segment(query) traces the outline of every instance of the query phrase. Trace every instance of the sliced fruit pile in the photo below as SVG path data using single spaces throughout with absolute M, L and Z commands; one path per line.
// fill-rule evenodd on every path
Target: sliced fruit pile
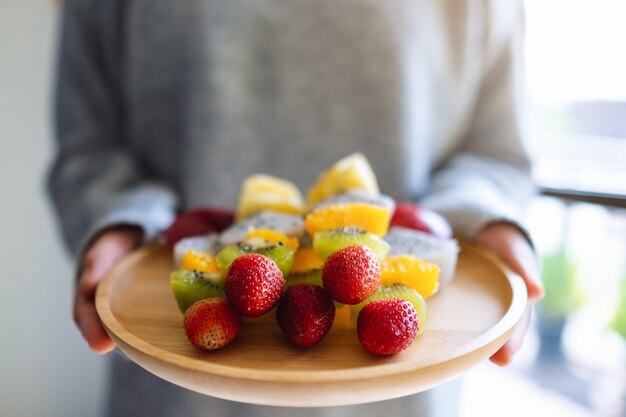
M 363 155 L 353 154 L 339 161 L 323 173 L 304 199 L 295 184 L 267 175 L 254 175 L 244 180 L 235 217 L 221 210 L 195 211 L 203 216 L 199 220 L 186 213 L 181 227 L 176 221 L 166 233 L 172 246 L 177 269 L 171 275 L 170 282 L 179 307 L 184 315 L 184 328 L 189 341 L 199 348 L 209 350 L 219 349 L 233 342 L 242 326 L 241 317 L 259 317 L 276 308 L 276 322 L 290 341 L 299 346 L 310 347 L 322 341 L 333 325 L 336 310 L 340 309 L 350 316 L 361 344 L 367 351 L 377 355 L 390 355 L 404 350 L 425 331 L 427 320 L 427 298 L 436 293 L 453 275 L 459 248 L 444 217 L 413 203 L 396 204 L 393 198 L 380 194 L 373 170 Z M 212 232 L 201 236 L 193 236 L 189 224 L 203 224 L 198 233 Z M 235 218 L 237 222 L 227 225 L 224 220 Z

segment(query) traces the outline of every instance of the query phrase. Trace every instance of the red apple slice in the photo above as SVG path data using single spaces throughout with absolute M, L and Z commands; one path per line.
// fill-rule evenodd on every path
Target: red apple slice
M 164 233 L 167 245 L 171 248 L 180 240 L 187 237 L 207 234 L 213 232 L 219 233 L 231 225 L 234 220 L 234 213 L 229 210 L 218 208 L 201 208 L 181 213 Z
M 400 226 L 424 232 L 436 236 L 444 238 L 448 238 L 452 237 L 452 228 L 443 216 L 416 203 L 408 202 L 398 203 L 389 226 Z

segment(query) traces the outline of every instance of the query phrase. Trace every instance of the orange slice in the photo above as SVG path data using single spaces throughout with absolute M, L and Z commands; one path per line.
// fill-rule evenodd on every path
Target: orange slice
M 290 273 L 297 273 L 306 272 L 315 269 L 321 269 L 323 265 L 322 261 L 318 257 L 312 247 L 306 247 L 302 248 L 296 252 L 293 265 Z
M 363 203 L 353 203 L 355 204 L 335 205 L 331 205 L 314 211 L 306 216 L 305 221 L 305 227 L 310 236 L 314 236 L 316 232 L 344 227 L 359 227 L 371 233 L 382 236 L 386 234 L 389 226 L 390 216 L 390 209 Z
M 400 284 L 405 285 L 416 290 L 425 298 L 429 297 L 437 291 L 439 282 L 440 269 L 436 264 L 423 261 L 411 255 L 400 255 L 385 258 L 381 264 L 381 285 L 387 285 Z
M 214 272 L 221 273 L 221 269 L 219 267 L 213 254 L 205 252 L 198 252 L 190 250 L 186 252 L 181 263 L 181 269 L 190 270 L 195 270 L 203 272 Z

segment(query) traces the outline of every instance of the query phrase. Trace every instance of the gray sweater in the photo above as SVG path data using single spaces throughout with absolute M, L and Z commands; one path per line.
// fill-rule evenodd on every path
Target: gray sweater
M 49 187 L 70 250 L 76 255 L 91 235 L 104 227 L 121 223 L 140 225 L 149 239 L 169 224 L 177 210 L 206 205 L 235 207 L 241 181 L 247 175 L 262 172 L 290 179 L 305 190 L 330 163 L 354 151 L 362 151 L 372 163 L 383 191 L 400 200 L 422 199 L 425 204 L 446 215 L 459 235 L 468 239 L 487 222 L 498 219 L 516 221 L 522 203 L 532 189 L 528 176 L 528 159 L 521 141 L 518 105 L 520 6 L 514 1 L 436 0 L 223 0 L 68 0 L 64 1 L 56 99 L 57 154 L 49 175 Z

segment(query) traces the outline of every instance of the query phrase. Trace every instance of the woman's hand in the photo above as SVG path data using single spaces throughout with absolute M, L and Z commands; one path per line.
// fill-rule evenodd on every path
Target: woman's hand
M 95 303 L 95 294 L 97 286 L 106 275 L 122 258 L 133 250 L 140 242 L 142 235 L 141 229 L 134 227 L 121 227 L 106 231 L 96 239 L 85 253 L 80 263 L 78 280 L 75 291 L 74 308 L 73 312 L 74 320 L 82 335 L 94 352 L 104 354 L 114 349 L 115 345 L 104 329 L 96 310 Z
M 544 294 L 539 265 L 537 256 L 524 235 L 516 226 L 505 222 L 495 222 L 488 225 L 478 232 L 476 239 L 477 243 L 493 252 L 524 280 L 528 291 L 529 301 L 538 301 L 542 299 Z M 512 360 L 514 354 L 520 349 L 530 321 L 531 308 L 530 303 L 524 315 L 518 324 L 510 339 L 491 357 L 491 361 L 500 366 L 508 365 Z

